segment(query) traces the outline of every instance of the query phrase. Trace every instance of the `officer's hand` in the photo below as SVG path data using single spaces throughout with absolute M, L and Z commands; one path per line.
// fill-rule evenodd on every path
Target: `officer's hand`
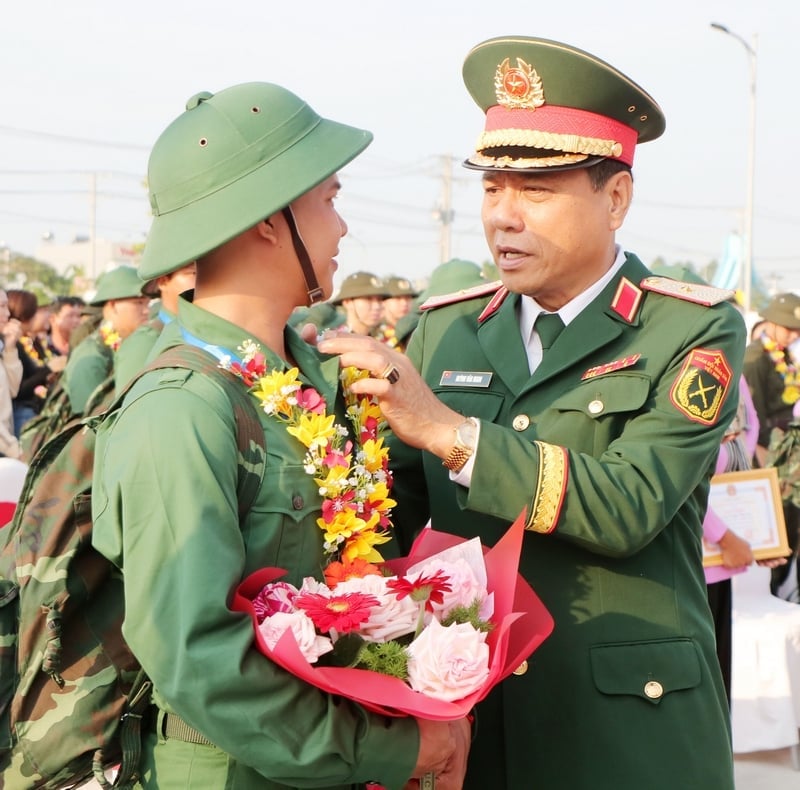
M 466 717 L 453 722 L 435 722 L 422 719 L 416 720 L 420 730 L 420 744 L 417 764 L 413 772 L 414 778 L 406 785 L 406 789 L 419 787 L 419 779 L 429 773 L 434 773 L 436 790 L 462 790 L 471 738 L 471 727 Z
M 370 372 L 370 377 L 355 382 L 352 387 L 353 393 L 374 395 L 377 399 L 382 412 L 394 433 L 409 445 L 429 451 L 444 459 L 452 447 L 454 435 L 453 429 L 463 421 L 464 417 L 443 404 L 429 388 L 406 356 L 367 336 L 333 331 L 326 333 L 318 343 L 318 348 L 322 353 L 339 355 L 341 367 L 353 366 Z M 396 371 L 396 377 L 389 372 Z

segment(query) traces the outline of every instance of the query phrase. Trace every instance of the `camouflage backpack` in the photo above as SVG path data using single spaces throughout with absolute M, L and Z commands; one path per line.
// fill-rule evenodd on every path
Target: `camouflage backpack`
M 779 428 L 772 428 L 765 465 L 777 468 L 780 488 L 783 501 L 800 507 L 800 422 L 790 422 L 785 431 Z
M 141 715 L 149 704 L 149 684 L 120 634 L 124 611 L 122 576 L 118 569 L 91 546 L 91 482 L 96 433 L 91 426 L 118 408 L 132 381 L 101 417 L 73 421 L 43 446 L 32 460 L 12 523 L 0 532 L 0 706 L 0 789 L 69 787 L 93 776 L 107 788 L 104 770 L 122 762 L 115 786 L 129 787 L 136 781 L 139 760 Z M 240 517 L 247 512 L 259 488 L 264 466 L 264 434 L 252 399 L 236 377 L 220 369 L 212 355 L 194 346 L 179 345 L 165 351 L 145 369 L 188 368 L 211 376 L 227 393 L 235 416 L 240 463 L 237 495 Z M 250 463 L 258 449 L 262 464 Z
M 114 376 L 112 371 L 91 394 L 83 415 L 74 415 L 68 394 L 63 382 L 63 371 L 59 374 L 48 390 L 46 398 L 39 413 L 25 423 L 21 429 L 19 438 L 23 460 L 28 463 L 45 443 L 63 429 L 72 420 L 79 419 L 83 416 L 88 416 L 97 414 L 109 405 L 114 393 Z

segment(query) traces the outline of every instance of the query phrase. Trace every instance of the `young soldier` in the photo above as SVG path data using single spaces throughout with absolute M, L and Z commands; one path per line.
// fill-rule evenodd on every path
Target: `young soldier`
M 147 317 L 148 298 L 142 294 L 143 283 L 139 278 L 135 268 L 124 264 L 106 272 L 99 278 L 96 294 L 89 304 L 102 308 L 102 318 L 99 327 L 74 348 L 63 371 L 63 385 L 68 395 L 73 415 L 83 414 L 94 391 L 113 373 L 115 356 L 120 343 L 132 333 Z
M 618 790 L 733 789 L 729 720 L 701 563 L 701 531 L 711 471 L 724 434 L 735 414 L 746 329 L 727 292 L 652 277 L 641 261 L 614 241 L 631 203 L 634 149 L 664 132 L 664 118 L 654 99 L 627 77 L 594 56 L 557 41 L 519 37 L 489 40 L 472 49 L 463 65 L 466 86 L 486 115 L 486 128 L 466 165 L 483 172 L 483 225 L 502 283 L 430 303 L 404 357 L 369 339 L 346 336 L 320 342 L 321 351 L 341 354 L 341 361 L 385 374 L 358 382 L 358 390 L 375 392 L 399 442 L 392 445 L 398 506 L 396 523 L 413 532 L 431 517 L 433 526 L 492 543 L 524 509 L 528 524 L 519 567 L 555 618 L 555 630 L 530 660 L 477 707 L 478 730 L 464 787 Z
M 335 305 L 340 305 L 345 317 L 345 325 L 349 331 L 357 334 L 368 335 L 375 331 L 381 320 L 384 299 L 388 298 L 389 292 L 385 282 L 380 278 L 368 272 L 357 272 L 345 278 L 338 293 L 331 303 Z
M 326 694 L 284 671 L 256 650 L 252 621 L 228 608 L 236 588 L 251 572 L 270 565 L 287 569 L 286 581 L 299 585 L 304 576 L 319 576 L 324 563 L 323 535 L 316 523 L 323 504 L 317 485 L 304 466 L 305 448 L 276 417 L 257 410 L 265 434 L 266 458 L 256 448 L 240 459 L 230 398 L 211 377 L 177 369 L 144 374 L 129 392 L 117 417 L 103 424 L 98 435 L 93 494 L 94 545 L 124 571 L 126 616 L 122 633 L 153 683 L 155 708 L 144 746 L 141 784 L 146 788 L 253 790 L 259 788 L 352 787 L 374 779 L 389 788 L 401 788 L 411 776 L 437 773 L 437 787 L 454 790 L 461 785 L 469 737 L 466 719 L 451 724 L 376 715 L 347 700 Z M 185 111 L 160 135 L 150 156 L 148 180 L 154 219 L 140 266 L 141 276 L 148 280 L 197 260 L 194 302 L 180 300 L 177 319 L 165 327 L 152 353 L 183 342 L 198 345 L 217 357 L 235 359 L 247 340 L 260 345 L 269 371 L 297 368 L 302 381 L 316 390 L 338 422 L 346 425 L 336 359 L 325 360 L 286 324 L 294 308 L 330 297 L 340 241 L 348 228 L 333 204 L 341 187 L 337 172 L 371 142 L 370 133 L 321 118 L 296 95 L 269 83 L 250 83 L 190 98 Z M 243 466 L 258 471 L 266 466 L 254 504 L 241 521 L 237 509 L 237 470 Z

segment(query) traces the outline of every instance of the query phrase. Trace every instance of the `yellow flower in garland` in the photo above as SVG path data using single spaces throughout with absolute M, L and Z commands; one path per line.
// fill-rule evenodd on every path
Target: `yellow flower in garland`
M 397 503 L 389 497 L 392 482 L 387 449 L 376 435 L 383 419 L 378 405 L 369 397 L 355 395 L 351 390 L 352 383 L 370 374 L 355 368 L 345 368 L 340 375 L 346 407 L 346 415 L 353 432 L 335 422 L 335 416 L 326 412 L 326 404 L 317 391 L 300 383 L 298 369 L 267 371 L 265 358 L 257 344 L 249 339 L 237 349 L 242 361 L 224 358 L 219 365 L 240 377 L 260 403 L 264 412 L 286 424 L 287 432 L 307 449 L 303 464 L 306 473 L 314 479 L 322 499 L 321 516 L 316 523 L 323 532 L 323 549 L 334 561 L 360 558 L 369 562 L 379 562 L 383 559 L 375 547 L 391 540 L 391 510 Z
M 99 331 L 103 343 L 114 351 L 118 350 L 121 340 L 120 335 L 110 322 L 106 321 L 101 324 Z
M 760 339 L 763 347 L 768 354 L 773 363 L 775 371 L 783 378 L 784 388 L 782 395 L 782 401 L 788 405 L 794 405 L 800 398 L 800 376 L 795 365 L 788 362 L 786 356 L 785 349 L 765 334 L 762 334 Z

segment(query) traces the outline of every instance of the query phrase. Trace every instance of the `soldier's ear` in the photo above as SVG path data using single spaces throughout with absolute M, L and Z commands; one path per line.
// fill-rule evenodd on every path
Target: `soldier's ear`
M 609 201 L 609 228 L 613 231 L 619 229 L 622 225 L 629 209 L 632 200 L 633 180 L 630 171 L 624 170 L 614 174 L 607 182 L 604 189 Z

